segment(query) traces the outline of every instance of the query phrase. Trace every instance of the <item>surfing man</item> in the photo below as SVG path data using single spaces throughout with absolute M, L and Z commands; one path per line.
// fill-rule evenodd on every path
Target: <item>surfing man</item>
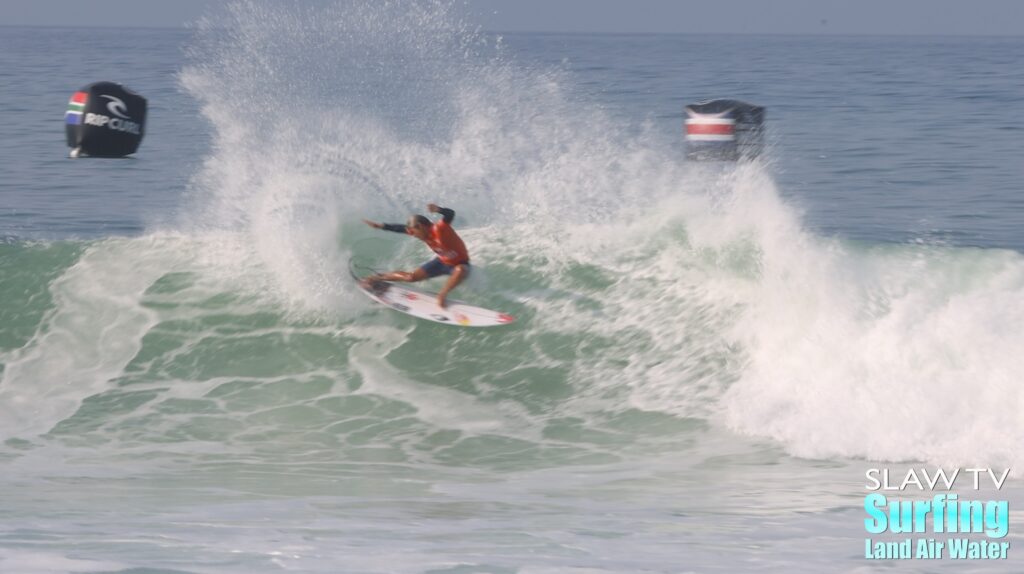
M 379 223 L 364 219 L 364 223 L 376 229 L 409 234 L 423 241 L 438 256 L 411 272 L 399 271 L 372 275 L 363 280 L 368 285 L 380 281 L 417 282 L 442 275 L 450 275 L 449 279 L 437 295 L 437 302 L 440 307 L 445 307 L 447 295 L 469 275 L 470 265 L 468 252 L 462 240 L 450 225 L 455 215 L 454 210 L 431 203 L 427 205 L 428 212 L 441 214 L 442 219 L 435 223 L 423 215 L 411 215 L 406 225 Z

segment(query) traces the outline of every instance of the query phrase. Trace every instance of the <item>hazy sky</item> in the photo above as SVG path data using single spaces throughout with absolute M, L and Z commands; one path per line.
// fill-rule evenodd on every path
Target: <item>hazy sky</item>
M 485 29 L 500 31 L 548 31 L 593 32 L 886 34 L 1024 35 L 1024 0 L 701 0 L 466 0 L 467 8 Z M 226 0 L 174 0 L 170 2 L 131 0 L 0 0 L 0 24 L 15 25 L 155 26 L 176 27 L 198 18 L 208 5 Z

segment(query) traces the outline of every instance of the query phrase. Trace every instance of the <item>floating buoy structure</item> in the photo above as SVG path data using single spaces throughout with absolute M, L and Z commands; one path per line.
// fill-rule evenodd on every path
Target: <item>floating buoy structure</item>
M 763 128 L 765 108 L 737 100 L 723 99 L 713 99 L 685 106 L 686 117 L 685 124 L 687 158 L 700 161 L 735 161 L 755 158 L 761 154 L 763 147 Z
M 136 152 L 143 138 L 147 104 L 146 99 L 121 85 L 113 82 L 102 81 L 87 85 L 72 95 L 65 116 L 67 146 L 72 148 L 70 157 L 86 156 L 115 158 L 127 156 Z

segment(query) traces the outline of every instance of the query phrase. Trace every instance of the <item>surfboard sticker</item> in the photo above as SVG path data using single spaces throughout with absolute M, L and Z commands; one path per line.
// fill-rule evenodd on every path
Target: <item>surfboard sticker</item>
M 506 325 L 516 321 L 512 315 L 471 305 L 461 301 L 448 299 L 446 307 L 442 308 L 436 302 L 436 294 L 417 290 L 404 285 L 380 281 L 375 282 L 371 285 L 365 285 L 353 269 L 352 274 L 360 291 L 374 301 L 394 310 L 422 319 L 440 323 L 465 327 L 485 327 Z

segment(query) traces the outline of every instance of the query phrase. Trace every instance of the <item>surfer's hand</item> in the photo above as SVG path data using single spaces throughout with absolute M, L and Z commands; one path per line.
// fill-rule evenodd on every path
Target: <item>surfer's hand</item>
M 433 203 L 431 203 L 426 206 L 429 213 L 437 213 L 440 209 L 438 205 Z
M 382 224 L 378 223 L 365 219 L 361 220 L 369 226 L 376 229 L 380 229 L 384 226 Z

